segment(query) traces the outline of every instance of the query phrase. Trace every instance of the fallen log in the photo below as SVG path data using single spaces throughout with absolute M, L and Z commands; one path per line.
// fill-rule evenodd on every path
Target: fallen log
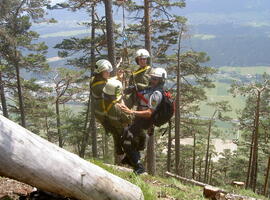
M 205 197 L 214 200 L 256 200 L 256 198 L 249 197 L 240 195 L 234 194 L 228 192 L 223 189 L 215 187 L 211 185 L 207 184 L 191 179 L 185 178 L 169 172 L 165 172 L 166 175 L 174 178 L 179 180 L 190 184 L 199 186 L 204 188 L 204 192 L 203 192 Z
M 181 181 L 189 183 L 195 185 L 202 187 L 208 186 L 209 185 L 198 181 L 195 181 L 195 180 L 182 177 L 167 171 L 166 173 L 165 171 L 165 175 L 175 178 Z
M 47 141 L 25 129 L 19 125 L 0 115 L 0 176 L 8 177 L 28 184 L 43 190 L 64 196 L 82 200 L 117 200 L 121 199 L 128 200 L 143 200 L 144 198 L 141 189 L 127 181 L 120 178 L 93 164 L 82 159 L 76 155 L 69 152 Z

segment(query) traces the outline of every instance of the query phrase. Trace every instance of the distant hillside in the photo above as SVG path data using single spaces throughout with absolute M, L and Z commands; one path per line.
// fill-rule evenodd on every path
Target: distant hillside
M 207 52 L 212 60 L 207 64 L 214 67 L 227 66 L 247 66 L 270 65 L 270 58 L 268 54 L 270 50 L 270 1 L 264 0 L 228 0 L 224 1 L 208 0 L 186 0 L 186 7 L 180 10 L 172 10 L 172 12 L 188 17 L 190 39 L 187 40 L 185 46 L 194 50 Z M 89 16 L 85 11 L 73 12 L 66 10 L 58 9 L 60 10 L 48 10 L 48 17 L 57 19 L 58 23 L 54 24 L 35 24 L 32 29 L 38 32 L 41 36 L 40 41 L 45 41 L 49 47 L 49 51 L 47 57 L 50 58 L 57 56 L 57 49 L 52 48 L 65 38 L 77 36 L 89 35 L 89 30 L 79 24 L 89 20 Z M 117 20 L 121 19 L 121 13 L 115 12 L 114 18 Z M 64 62 L 57 63 L 51 62 L 51 66 L 62 65 Z M 99 12 L 104 8 L 98 8 Z

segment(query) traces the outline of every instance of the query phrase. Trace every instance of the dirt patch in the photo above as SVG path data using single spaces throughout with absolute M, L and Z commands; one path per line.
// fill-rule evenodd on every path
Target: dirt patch
M 34 188 L 33 187 L 23 183 L 7 178 L 0 178 L 0 199 L 4 199 L 4 196 L 7 200 L 8 198 L 16 200 L 19 199 L 20 196 L 25 196 L 32 192 Z

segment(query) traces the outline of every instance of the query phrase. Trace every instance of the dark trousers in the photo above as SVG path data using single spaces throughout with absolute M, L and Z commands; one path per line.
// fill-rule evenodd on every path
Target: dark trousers
M 151 121 L 144 118 L 135 118 L 134 122 L 127 128 L 124 131 L 122 142 L 122 146 L 125 153 L 131 165 L 135 168 L 138 166 L 140 158 L 140 152 L 138 151 L 144 150 L 146 146 L 146 139 L 147 137 L 144 130 L 147 130 L 152 125 Z

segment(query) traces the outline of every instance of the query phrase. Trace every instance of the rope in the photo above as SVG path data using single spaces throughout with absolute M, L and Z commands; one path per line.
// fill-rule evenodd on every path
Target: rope
M 128 51 L 128 47 L 127 49 L 128 43 L 128 38 L 126 30 L 126 23 L 125 8 L 125 0 L 122 4 L 122 22 L 123 20 L 122 24 L 123 23 L 122 35 L 123 41 L 122 40 L 123 51 L 123 57 L 125 61 L 126 59 L 128 66 L 130 63 L 129 64 Z

